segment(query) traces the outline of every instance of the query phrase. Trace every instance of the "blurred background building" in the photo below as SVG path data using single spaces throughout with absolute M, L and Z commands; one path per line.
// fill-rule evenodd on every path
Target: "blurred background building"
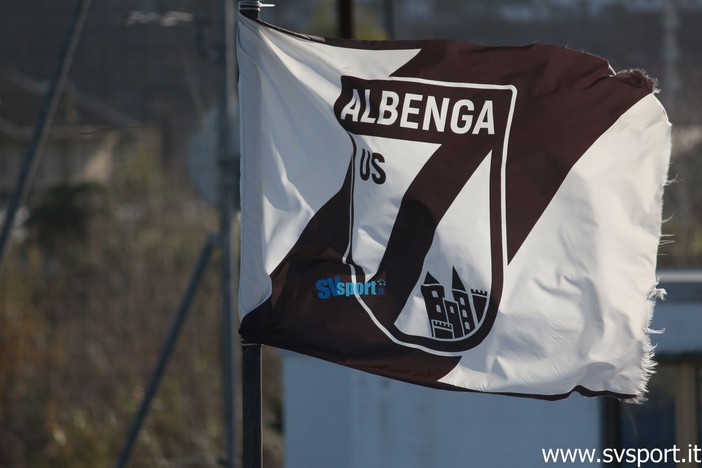
M 676 464 L 669 452 L 668 463 L 663 463 L 658 451 L 679 447 L 678 460 L 687 459 L 690 447 L 702 447 L 702 341 L 698 331 L 702 329 L 702 271 L 661 271 L 661 286 L 669 291 L 669 300 L 658 304 L 651 328 L 665 333 L 652 335 L 658 362 L 657 372 L 649 383 L 648 401 L 642 405 L 623 403 L 607 398 L 585 398 L 576 395 L 556 402 L 491 395 L 442 391 L 415 386 L 342 367 L 290 352 L 282 352 L 284 384 L 285 458 L 287 467 L 383 468 L 388 467 L 416 468 L 465 466 L 470 467 L 613 466 L 635 466 L 626 450 L 647 450 L 654 455 L 640 466 L 699 467 L 700 463 L 689 462 Z M 545 457 L 559 449 L 590 451 L 591 460 L 573 452 L 572 464 L 562 460 L 546 463 Z M 617 450 L 623 463 L 602 463 L 604 448 Z M 702 460 L 702 451 L 696 458 Z
M 31 191 L 0 272 L 0 467 L 100 467 L 114 464 L 206 234 L 218 228 L 217 211 L 206 193 L 215 183 L 213 163 L 218 141 L 214 122 L 222 70 L 218 0 L 106 0 L 94 2 Z M 587 51 L 606 58 L 615 70 L 642 68 L 658 80 L 661 98 L 674 125 L 674 152 L 664 209 L 666 242 L 661 248 L 660 265 L 668 271 L 702 266 L 702 57 L 702 0 L 355 0 L 355 37 L 368 39 L 451 38 L 489 45 L 552 43 Z M 264 462 L 267 467 L 313 468 L 350 457 L 350 449 L 370 451 L 347 466 L 372 466 L 371 460 L 389 460 L 380 441 L 368 438 L 383 433 L 393 448 L 422 461 L 422 444 L 435 436 L 409 435 L 405 412 L 414 407 L 432 408 L 420 389 L 367 376 L 357 377 L 342 368 L 330 370 L 322 363 L 285 357 L 286 389 L 281 389 L 280 357 L 275 350 L 264 350 Z M 669 332 L 662 339 L 659 372 L 651 384 L 651 402 L 637 409 L 575 397 L 558 404 L 530 407 L 498 397 L 433 392 L 431 399 L 466 402 L 454 416 L 458 431 L 467 408 L 495 409 L 506 422 L 510 412 L 522 411 L 521 432 L 549 439 L 541 421 L 571 415 L 580 429 L 561 433 L 561 443 L 582 438 L 582 442 L 665 447 L 672 440 L 700 440 L 702 385 L 698 330 L 701 282 L 672 276 L 669 301 L 657 313 Z M 225 451 L 222 392 L 218 268 L 211 267 L 208 272 L 135 451 L 131 466 L 218 466 Z M 75 5 L 73 0 L 35 0 L 31 2 L 0 2 L 0 213 L 4 212 Z M 338 35 L 337 4 L 334 0 L 282 0 L 262 13 L 263 20 L 308 34 Z M 484 426 L 468 421 L 469 442 L 457 432 L 446 438 L 445 452 L 485 451 L 490 447 L 477 440 Z M 525 441 L 507 449 L 527 467 L 542 464 Z M 317 385 L 313 375 L 326 372 L 338 373 L 337 382 L 349 384 L 337 391 Z M 372 417 L 357 416 L 369 408 L 342 399 L 356 388 L 378 412 Z M 676 347 L 676 336 L 686 330 L 685 348 Z M 383 429 L 382 421 L 407 426 Z M 354 412 L 354 427 L 342 424 Z M 323 424 L 342 425 L 343 433 Z

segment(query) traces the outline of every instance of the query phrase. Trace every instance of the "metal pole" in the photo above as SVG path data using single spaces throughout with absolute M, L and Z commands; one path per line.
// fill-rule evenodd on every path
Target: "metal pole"
M 396 7 L 395 0 L 384 0 L 384 18 L 385 28 L 389 38 L 392 39 L 396 39 L 397 37 Z
M 242 373 L 244 377 L 242 382 L 243 412 L 243 468 L 262 468 L 262 411 L 261 344 L 243 344 L 242 349 Z
M 157 364 L 145 391 L 141 404 L 128 434 L 127 439 L 116 464 L 116 468 L 124 468 L 129 461 L 142 426 L 145 420 L 156 392 L 172 354 L 204 272 L 211 256 L 212 251 L 217 239 L 215 235 L 210 234 L 199 258 L 188 286 L 173 322 Z
M 600 440 L 601 449 L 610 448 L 621 448 L 621 438 L 620 434 L 621 430 L 620 423 L 621 407 L 618 399 L 608 397 L 600 398 L 601 403 L 600 418 L 601 433 Z M 621 463 L 616 461 L 607 465 L 613 468 L 621 468 Z
M 1 268 L 12 231 L 17 211 L 25 201 L 33 180 L 39 160 L 38 156 L 44 144 L 63 90 L 88 14 L 92 0 L 79 0 L 72 18 L 67 37 L 62 49 L 54 75 L 45 94 L 44 99 L 34 131 L 22 162 L 16 188 L 11 196 L 0 236 L 0 268 Z
M 677 0 L 668 0 L 663 15 L 663 24 L 664 28 L 663 47 L 664 72 L 663 76 L 662 87 L 666 111 L 674 125 L 677 121 L 681 102 L 679 98 L 682 85 L 679 72 L 680 50 L 678 43 L 678 36 L 681 19 Z M 685 156 L 676 151 L 676 146 L 673 146 L 673 166 L 678 174 L 683 175 L 671 188 L 676 196 L 676 208 L 675 217 L 677 222 L 682 228 L 677 235 L 678 241 L 683 245 L 689 245 L 693 237 L 690 227 L 695 218 L 689 183 L 685 174 L 689 173 L 689 163 Z
M 261 345 L 253 343 L 242 344 L 242 409 L 243 427 L 243 468 L 262 468 L 262 416 Z M 240 0 L 239 7 L 242 14 L 252 19 L 260 19 L 260 8 L 266 6 L 273 6 L 263 4 L 256 0 L 249 1 Z
M 232 286 L 233 272 L 232 247 L 232 219 L 234 210 L 233 181 L 235 159 L 232 146 L 231 127 L 233 110 L 235 78 L 234 59 L 234 19 L 233 0 L 220 0 L 220 10 L 222 42 L 223 69 L 220 92 L 219 137 L 218 142 L 219 162 L 220 214 L 220 238 L 222 253 L 222 285 L 223 333 L 223 380 L 225 420 L 226 454 L 225 467 L 234 467 L 236 454 L 236 428 L 234 404 L 235 400 L 235 379 L 234 312 Z
M 354 22 L 354 15 L 353 0 L 338 0 L 339 35 L 343 38 L 353 38 Z

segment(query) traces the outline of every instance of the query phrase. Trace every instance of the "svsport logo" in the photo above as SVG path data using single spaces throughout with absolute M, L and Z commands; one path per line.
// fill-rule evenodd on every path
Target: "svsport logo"
M 318 299 L 327 299 L 331 297 L 335 297 L 344 296 L 344 297 L 368 295 L 374 296 L 383 295 L 387 283 L 382 279 L 365 282 L 347 282 L 341 281 L 340 277 L 336 276 L 317 280 L 315 284 Z

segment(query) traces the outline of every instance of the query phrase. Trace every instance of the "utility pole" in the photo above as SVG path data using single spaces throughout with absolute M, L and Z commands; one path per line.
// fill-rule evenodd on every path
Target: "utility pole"
M 664 73 L 664 84 L 667 97 L 667 107 L 670 112 L 675 107 L 680 87 L 680 80 L 678 70 L 679 56 L 680 54 L 677 39 L 677 33 L 679 28 L 680 20 L 678 10 L 677 0 L 668 0 L 665 7 L 663 22 L 664 29 L 663 50 L 665 68 Z
M 664 31 L 663 44 L 664 72 L 662 86 L 663 94 L 665 98 L 666 109 L 670 119 L 675 123 L 679 123 L 680 110 L 679 106 L 680 100 L 681 80 L 679 74 L 680 51 L 678 44 L 678 32 L 680 24 L 680 19 L 677 0 L 667 0 L 663 16 L 663 25 Z M 677 207 L 675 217 L 681 228 L 679 235 L 683 245 L 687 245 L 690 241 L 688 231 L 693 217 L 689 185 L 684 175 L 671 187 L 676 195 L 677 201 Z M 688 174 L 686 157 L 677 153 L 673 149 L 673 164 L 678 174 Z

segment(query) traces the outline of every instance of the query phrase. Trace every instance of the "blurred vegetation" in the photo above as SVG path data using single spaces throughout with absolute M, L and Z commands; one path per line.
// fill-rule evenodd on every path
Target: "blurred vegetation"
M 88 182 L 61 182 L 40 195 L 32 204 L 26 225 L 35 237 L 34 240 L 44 253 L 50 254 L 61 248 L 73 248 L 87 241 L 89 225 L 98 222 L 100 218 L 109 215 L 106 193 L 103 187 L 97 184 Z
M 303 29 L 305 33 L 325 37 L 334 37 L 338 36 L 338 23 L 336 15 L 336 10 L 337 4 L 336 0 L 322 0 L 318 1 L 308 22 Z M 362 4 L 358 4 L 355 9 L 354 34 L 355 38 L 367 40 L 379 40 L 390 39 L 380 23 L 377 12 Z
M 34 196 L 23 242 L 13 245 L 0 275 L 0 467 L 109 467 L 115 463 L 175 313 L 209 229 L 217 227 L 217 214 L 184 188 L 179 176 L 158 166 L 155 155 L 143 149 L 122 159 L 109 186 L 67 181 Z M 209 267 L 137 445 L 131 467 L 172 466 L 216 466 L 225 452 L 221 372 L 221 313 L 218 258 Z M 279 367 L 270 349 L 265 351 L 266 407 L 265 422 L 267 467 L 281 466 L 282 453 Z

